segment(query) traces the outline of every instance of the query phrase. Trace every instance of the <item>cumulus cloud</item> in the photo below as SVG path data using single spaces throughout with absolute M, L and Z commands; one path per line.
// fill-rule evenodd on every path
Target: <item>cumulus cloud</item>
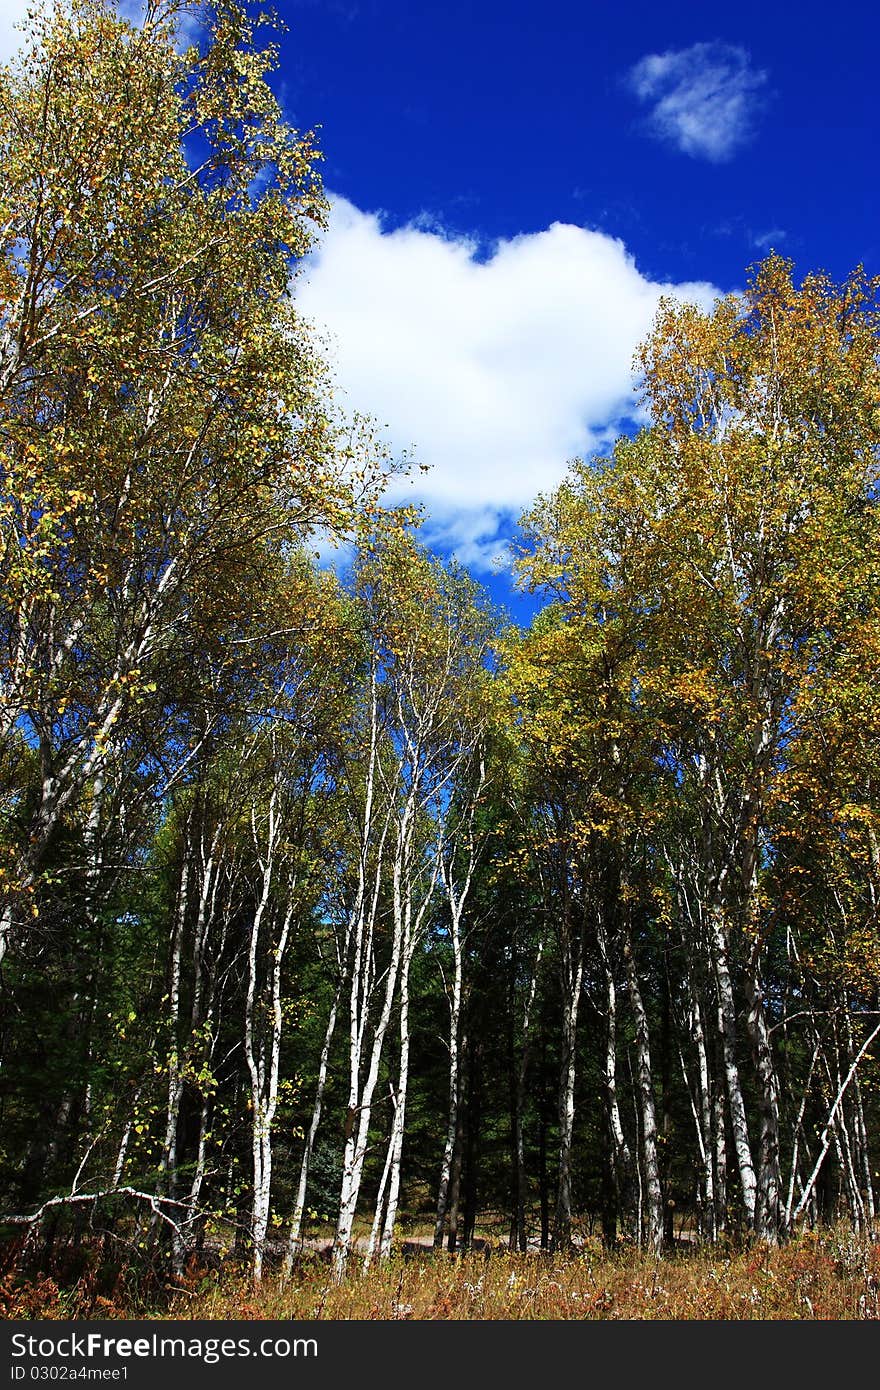
M 646 55 L 629 71 L 629 85 L 636 96 L 650 107 L 647 124 L 651 133 L 691 156 L 719 163 L 729 159 L 752 136 L 755 120 L 763 104 L 767 73 L 751 67 L 749 55 L 743 47 L 717 42 L 701 42 L 682 50 Z
M 497 242 L 486 255 L 474 241 L 417 224 L 387 230 L 380 214 L 366 213 L 338 196 L 333 201 L 330 223 L 296 293 L 299 309 L 326 333 L 346 407 L 374 415 L 399 451 L 413 446 L 418 461 L 431 466 L 427 475 L 417 474 L 419 496 L 428 506 L 432 538 L 456 548 L 461 560 L 485 566 L 501 549 L 500 537 L 521 508 L 560 480 L 569 458 L 595 450 L 612 439 L 635 410 L 631 357 L 650 327 L 662 294 L 709 306 L 717 293 L 710 285 L 657 283 L 642 275 L 621 241 L 583 227 L 558 223 L 540 232 Z

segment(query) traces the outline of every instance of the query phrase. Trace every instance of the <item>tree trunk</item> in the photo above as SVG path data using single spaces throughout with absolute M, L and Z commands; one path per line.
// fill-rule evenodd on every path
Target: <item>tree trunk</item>
M 604 917 L 600 913 L 597 937 L 605 980 L 606 1018 L 604 1079 L 605 1083 L 605 1111 L 609 1145 L 610 1167 L 615 1209 L 615 1230 L 610 1232 L 610 1219 L 606 1221 L 606 1238 L 617 1239 L 616 1222 L 621 1218 L 631 1234 L 635 1231 L 636 1223 L 633 1207 L 633 1161 L 623 1127 L 620 1111 L 617 1082 L 617 992 Z
M 188 902 L 189 860 L 189 847 L 185 840 L 183 847 L 183 857 L 171 937 L 169 991 L 169 1042 L 165 1137 L 160 1161 L 157 1195 L 177 1196 L 177 1164 L 178 1130 L 183 1087 L 180 1050 L 182 1045 L 179 1032 L 182 941 Z M 172 1237 L 172 1259 L 174 1271 L 178 1276 L 183 1273 L 185 1253 L 179 1231 L 175 1227 Z
M 514 1104 L 514 1194 L 515 1208 L 511 1234 L 511 1248 L 517 1248 L 525 1254 L 527 1247 L 526 1213 L 527 1191 L 524 1139 L 524 1116 L 526 1097 L 526 1089 L 532 1042 L 531 1033 L 532 1014 L 544 944 L 542 938 L 538 945 L 529 983 L 529 989 L 523 1012 L 522 1041 L 519 1066 L 515 1073 Z
M 745 1106 L 742 1092 L 737 1055 L 736 1011 L 732 981 L 730 976 L 726 930 L 721 909 L 714 905 L 709 912 L 710 938 L 713 965 L 718 995 L 718 1015 L 732 1132 L 744 1207 L 748 1226 L 754 1230 L 756 1210 L 756 1177 L 751 1151 Z
M 393 1110 L 391 1137 L 389 1146 L 390 1164 L 387 1200 L 380 1247 L 380 1258 L 384 1259 L 390 1256 L 394 1234 L 399 1197 L 401 1165 L 404 1136 L 409 1073 L 410 1036 L 409 1029 L 409 977 L 413 948 L 409 945 L 401 973 L 400 1018 L 400 1054 L 397 1093 Z
M 638 981 L 627 922 L 623 938 L 623 950 L 628 982 L 629 997 L 635 1025 L 637 1084 L 641 1121 L 642 1153 L 644 1172 L 645 1240 L 648 1248 L 657 1255 L 662 1251 L 664 1233 L 662 1199 L 657 1150 L 657 1128 L 649 1038 L 648 1022 Z
M 745 986 L 748 1008 L 747 1023 L 755 1058 L 759 1092 L 760 1138 L 754 1228 L 760 1239 L 775 1244 L 783 1232 L 784 1214 L 781 1199 L 781 1180 L 779 1154 L 779 1109 L 778 1088 L 764 1006 L 756 947 L 745 973 Z
M 718 1161 L 717 1150 L 713 1149 L 712 1096 L 707 1048 L 701 1008 L 690 969 L 686 968 L 691 1036 L 695 1047 L 697 1062 L 697 1103 L 694 1109 L 694 1114 L 702 1172 L 702 1193 L 700 1230 L 703 1237 L 714 1242 L 718 1234 L 719 1222 L 715 1177 Z
M 353 1226 L 366 1156 L 373 1098 L 379 1075 L 381 1057 L 397 984 L 402 944 L 399 931 L 395 930 L 391 959 L 387 969 L 385 990 L 380 1015 L 376 1023 L 367 1073 L 361 1088 L 357 1069 L 353 1069 L 351 1097 L 346 1122 L 346 1137 L 339 1211 L 333 1249 L 334 1278 L 339 1282 L 344 1276 L 350 1252 Z
M 265 844 L 261 843 L 253 811 L 251 818 L 253 836 L 262 878 L 260 895 L 253 917 L 250 935 L 244 1037 L 245 1055 L 251 1082 L 253 1187 L 251 1232 L 252 1240 L 252 1271 L 254 1282 L 258 1285 L 262 1278 L 264 1251 L 270 1211 L 272 1164 L 272 1127 L 277 1106 L 283 1021 L 281 990 L 282 967 L 293 917 L 293 882 L 287 883 L 287 902 L 277 941 L 271 951 L 271 972 L 269 984 L 269 1024 L 268 1038 L 262 1030 L 256 1005 L 259 988 L 259 960 L 263 920 L 274 916 L 269 906 L 282 828 L 277 788 L 273 788 L 268 807 Z
M 584 928 L 582 923 L 573 943 L 570 936 L 570 923 L 564 923 L 565 940 L 561 958 L 561 975 L 563 1006 L 562 1039 L 558 1105 L 559 1125 L 559 1154 L 557 1200 L 552 1245 L 554 1250 L 564 1250 L 570 1246 L 572 1222 L 572 1185 L 571 1162 L 575 1109 L 575 1092 L 577 1053 L 577 1029 L 584 971 Z
M 442 1247 L 448 1205 L 453 1156 L 459 1119 L 460 1098 L 460 1031 L 463 989 L 463 951 L 459 915 L 453 911 L 451 926 L 453 953 L 453 985 L 450 1006 L 448 1111 L 446 1133 L 441 1164 L 433 1243 L 436 1250 Z
M 456 1109 L 456 1123 L 450 1177 L 447 1210 L 447 1248 L 450 1253 L 455 1253 L 458 1245 L 462 1192 L 462 1183 L 466 1133 L 466 1110 L 464 1092 L 465 1071 L 470 1069 L 468 1064 L 470 1045 L 467 1033 L 462 1032 L 459 1053 L 459 1091 Z
M 342 985 L 340 979 L 330 1010 L 321 1053 L 312 1114 L 301 1160 L 297 1189 L 282 1274 L 283 1279 L 289 1278 L 300 1243 L 309 1172 L 314 1145 L 320 1123 L 329 1062 L 329 1058 L 337 1017 Z

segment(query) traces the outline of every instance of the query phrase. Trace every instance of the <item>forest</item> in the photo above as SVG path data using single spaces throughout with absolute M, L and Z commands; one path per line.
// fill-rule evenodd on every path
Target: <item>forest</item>
M 329 1259 L 330 1288 L 392 1261 L 408 1242 L 441 1253 L 631 1251 L 786 1249 L 843 1223 L 862 1239 L 876 1230 L 880 1155 L 880 285 L 858 268 L 842 283 L 771 254 L 709 312 L 667 299 L 637 356 L 642 426 L 601 458 L 581 459 L 521 517 L 513 561 L 518 585 L 541 601 L 527 628 L 509 620 L 466 569 L 422 544 L 419 509 L 386 500 L 405 470 L 369 420 L 345 416 L 313 328 L 297 314 L 297 273 L 327 218 L 316 136 L 289 127 L 269 83 L 277 51 L 236 0 L 217 0 L 204 38 L 181 52 L 173 37 L 177 3 L 154 3 L 136 28 L 107 0 L 73 0 L 36 20 L 19 60 L 0 70 L 0 572 L 0 1288 L 37 1269 L 72 1279 L 86 1257 L 180 1281 L 214 1261 L 234 1259 L 252 1289 L 293 1278 L 307 1256 Z

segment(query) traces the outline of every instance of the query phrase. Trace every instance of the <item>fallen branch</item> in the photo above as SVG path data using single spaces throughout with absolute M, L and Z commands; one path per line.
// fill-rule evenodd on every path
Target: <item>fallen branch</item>
M 155 1214 L 178 1232 L 198 1218 L 198 1214 L 192 1215 L 185 1221 L 177 1222 L 162 1208 L 168 1206 L 188 1209 L 189 1203 L 145 1192 L 129 1186 L 108 1188 L 94 1193 L 80 1193 L 75 1191 L 48 1199 L 34 1212 L 28 1215 L 16 1214 L 0 1214 L 0 1224 L 18 1225 L 31 1227 L 39 1222 L 48 1210 L 61 1207 L 94 1203 L 110 1197 L 124 1196 L 147 1203 Z

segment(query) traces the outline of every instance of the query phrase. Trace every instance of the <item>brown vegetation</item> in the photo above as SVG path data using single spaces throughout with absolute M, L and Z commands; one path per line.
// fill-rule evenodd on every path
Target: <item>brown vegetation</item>
M 305 1254 L 287 1281 L 270 1274 L 257 1294 L 244 1267 L 209 1270 L 192 1265 L 183 1280 L 127 1287 L 123 1275 L 87 1266 L 69 1288 L 47 1276 L 25 1278 L 11 1271 L 0 1278 L 0 1316 L 9 1319 L 122 1318 L 396 1320 L 476 1319 L 847 1320 L 880 1318 L 880 1244 L 841 1228 L 822 1234 L 808 1232 L 781 1248 L 686 1248 L 658 1259 L 628 1247 L 612 1254 L 590 1239 L 573 1255 L 519 1254 L 485 1249 L 454 1257 L 410 1246 L 364 1274 L 354 1273 L 337 1285 L 319 1251 Z

